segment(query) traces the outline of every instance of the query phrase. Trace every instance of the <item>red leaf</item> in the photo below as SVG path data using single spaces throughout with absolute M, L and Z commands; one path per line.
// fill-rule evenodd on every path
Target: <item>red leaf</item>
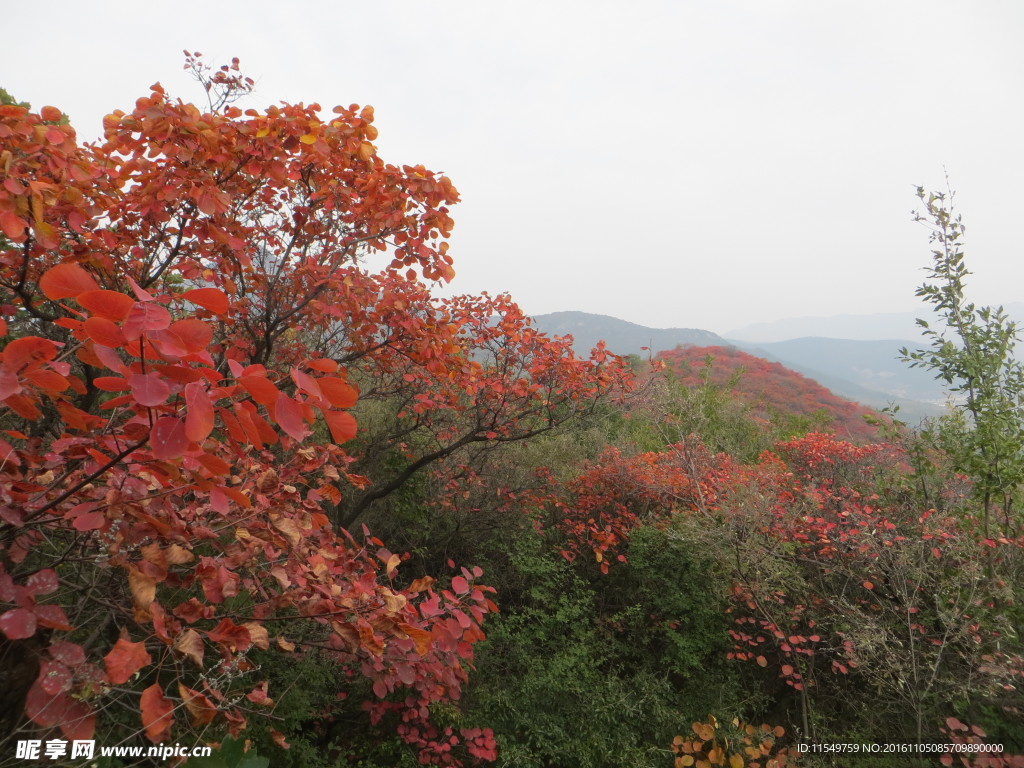
M 44 604 L 46 605 L 36 605 L 34 611 L 36 616 L 37 624 L 41 627 L 63 631 L 71 631 L 73 628 L 68 622 L 66 615 L 59 605 Z
M 125 319 L 135 302 L 131 297 L 119 292 L 101 289 L 88 291 L 79 294 L 76 299 L 79 305 L 90 311 L 93 316 L 113 321 L 121 321 Z
M 168 740 L 173 722 L 174 703 L 165 697 L 159 684 L 155 683 L 143 691 L 140 702 L 141 720 L 147 737 L 151 742 L 158 743 Z
M 76 517 L 72 523 L 73 528 L 81 532 L 101 529 L 106 521 L 106 516 L 101 512 L 95 511 L 93 512 L 87 512 Z
M 229 302 L 225 293 L 219 289 L 213 288 L 199 288 L 183 292 L 180 297 L 206 309 L 215 314 L 220 315 L 226 313 L 229 307 Z
M 51 569 L 47 568 L 36 572 L 30 575 L 26 580 L 25 586 L 31 595 L 35 596 L 49 594 L 55 591 L 59 588 L 59 581 L 56 573 Z
M 451 585 L 456 594 L 465 594 L 469 592 L 469 585 L 466 579 L 461 576 L 455 576 L 452 580 Z
M 111 683 L 118 685 L 128 682 L 138 670 L 152 663 L 152 658 L 146 650 L 144 642 L 132 642 L 124 638 L 119 638 L 114 646 L 104 658 L 104 662 L 108 677 Z
M 63 263 L 55 266 L 45 272 L 39 280 L 39 287 L 47 298 L 54 300 L 76 297 L 86 291 L 99 290 L 99 286 L 93 277 L 80 266 L 72 263 Z
M 47 660 L 40 663 L 39 680 L 40 687 L 48 694 L 55 696 L 70 690 L 73 680 L 70 670 L 63 663 Z
M 298 441 L 303 440 L 310 432 L 303 418 L 301 407 L 297 402 L 284 393 L 279 393 L 275 410 L 277 423 L 283 431 Z
M 96 718 L 94 714 L 84 702 L 66 698 L 66 706 L 59 727 L 66 740 L 90 740 L 94 739 Z
M 22 391 L 22 386 L 16 373 L 5 368 L 0 368 L 0 401 L 5 400 L 9 397 Z
M 69 666 L 77 666 L 85 663 L 86 659 L 84 649 L 78 644 L 65 641 L 58 641 L 50 646 L 48 650 L 51 657 Z
M 214 410 L 213 405 L 205 388 L 200 382 L 193 382 L 186 385 L 184 393 L 187 409 L 185 420 L 185 432 L 187 439 L 193 442 L 201 442 L 212 432 L 214 425 Z
M 296 368 L 291 368 L 291 376 L 299 389 L 307 393 L 318 400 L 324 398 L 318 385 L 317 380 Z
M 150 436 L 150 444 L 153 456 L 158 459 L 167 460 L 178 458 L 188 449 L 189 442 L 185 430 L 185 422 L 179 417 L 161 417 L 154 423 Z
M 350 440 L 355 437 L 357 433 L 357 423 L 354 417 L 350 413 L 341 411 L 325 411 L 324 417 L 329 427 L 333 440 L 337 445 Z
M 0 615 L 0 629 L 8 639 L 13 640 L 29 638 L 35 634 L 37 627 L 36 615 L 31 611 L 24 608 L 15 608 Z
M 123 324 L 122 328 L 125 338 L 131 341 L 138 339 L 143 331 L 154 331 L 166 329 L 170 326 L 172 318 L 168 310 L 164 307 L 152 302 L 136 302 L 129 311 L 126 319 Z
M 336 361 L 328 358 L 319 358 L 306 361 L 306 365 L 310 368 L 319 372 L 326 373 L 335 373 L 338 369 L 338 365 Z
M 24 711 L 28 718 L 40 726 L 49 727 L 57 725 L 63 721 L 68 706 L 69 700 L 63 692 L 55 696 L 43 690 L 41 677 L 37 679 L 26 696 Z
M 146 407 L 153 407 L 163 404 L 167 399 L 170 393 L 170 387 L 156 372 L 147 374 L 132 374 L 128 380 L 131 391 L 137 403 Z
M 964 723 L 955 717 L 950 716 L 945 721 L 948 728 L 952 731 L 967 731 L 968 729 Z

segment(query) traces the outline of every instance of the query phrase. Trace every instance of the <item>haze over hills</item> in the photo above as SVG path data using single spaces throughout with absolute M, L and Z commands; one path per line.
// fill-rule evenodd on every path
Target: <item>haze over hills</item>
M 751 343 L 775 342 L 813 336 L 857 340 L 916 339 L 920 337 L 920 328 L 916 322 L 919 317 L 931 323 L 934 316 L 923 304 L 920 310 L 900 313 L 850 314 L 821 317 L 814 316 L 787 318 L 774 321 L 751 324 L 724 334 L 726 338 Z M 1012 302 L 1003 305 L 1009 316 L 1024 326 L 1024 302 Z
M 734 342 L 739 347 L 755 355 L 780 362 L 833 388 L 815 375 L 819 372 L 842 379 L 865 389 L 886 394 L 892 398 L 908 399 L 930 403 L 941 409 L 948 397 L 941 383 L 925 370 L 911 367 L 899 359 L 899 349 L 903 347 L 913 349 L 921 346 L 921 341 L 892 339 L 886 340 L 858 340 L 816 337 L 808 337 L 777 342 L 753 343 Z
M 944 391 L 926 372 L 908 367 L 895 359 L 900 346 L 916 347 L 921 345 L 913 340 L 865 340 L 815 337 L 792 339 L 780 342 L 755 344 L 727 340 L 707 330 L 681 328 L 655 329 L 603 315 L 571 311 L 534 316 L 533 320 L 539 329 L 550 335 L 573 335 L 576 352 L 585 355 L 603 338 L 610 351 L 623 355 L 636 354 L 645 356 L 675 349 L 679 346 L 737 346 L 752 354 L 803 374 L 842 397 L 879 409 L 892 405 L 900 406 L 901 417 L 911 423 L 942 412 L 945 399 Z

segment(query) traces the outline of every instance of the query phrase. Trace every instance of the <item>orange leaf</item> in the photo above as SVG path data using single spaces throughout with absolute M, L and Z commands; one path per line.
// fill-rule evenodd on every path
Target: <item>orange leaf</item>
M 37 388 L 52 392 L 61 392 L 68 388 L 70 385 L 67 379 L 55 371 L 43 369 L 28 371 L 25 378 Z
M 140 702 L 141 720 L 147 737 L 151 742 L 158 743 L 169 740 L 171 728 L 173 724 L 173 702 L 165 697 L 158 683 L 154 683 L 143 691 Z
M 355 437 L 357 433 L 357 423 L 354 417 L 348 412 L 328 411 L 323 413 L 330 430 L 333 439 L 336 444 L 340 444 L 349 440 Z
M 46 297 L 52 300 L 75 297 L 87 291 L 100 290 L 99 286 L 93 277 L 80 266 L 72 263 L 63 263 L 55 266 L 45 272 L 39 280 L 39 286 Z
M 335 373 L 338 369 L 338 365 L 336 361 L 328 358 L 319 358 L 306 361 L 306 365 L 310 368 L 319 372 L 326 373 Z
M 238 382 L 247 390 L 252 398 L 258 403 L 268 406 L 276 404 L 279 392 L 276 386 L 268 379 L 264 376 L 256 375 L 247 375 L 237 378 Z
M 199 288 L 186 291 L 180 295 L 181 297 L 210 311 L 218 315 L 226 313 L 229 307 L 229 302 L 225 293 L 219 289 L 213 288 Z
M 54 342 L 37 336 L 27 336 L 14 340 L 7 344 L 3 351 L 3 368 L 17 372 L 27 367 L 36 367 L 42 362 L 51 360 L 56 356 L 57 348 Z
M 146 650 L 144 642 L 132 642 L 122 637 L 104 658 L 104 662 L 110 682 L 116 685 L 127 683 L 138 670 L 152 663 L 152 658 Z
M 20 217 L 10 212 L 0 212 L 0 229 L 6 237 L 15 242 L 22 242 L 25 238 L 26 222 Z
M 195 690 L 188 688 L 179 682 L 178 688 L 193 727 L 201 727 L 207 725 L 217 714 L 217 708 L 209 698 Z
M 102 346 L 114 349 L 124 346 L 127 342 L 119 326 L 107 318 L 96 316 L 87 319 L 83 325 L 86 333 L 93 342 Z
M 358 396 L 357 390 L 340 378 L 334 377 L 322 377 L 316 380 L 320 390 L 327 399 L 334 407 L 341 408 L 350 408 L 356 403 Z
M 90 290 L 79 294 L 76 299 L 79 305 L 91 312 L 93 316 L 113 321 L 120 321 L 125 318 L 135 302 L 131 297 L 119 292 L 101 289 L 102 290 Z

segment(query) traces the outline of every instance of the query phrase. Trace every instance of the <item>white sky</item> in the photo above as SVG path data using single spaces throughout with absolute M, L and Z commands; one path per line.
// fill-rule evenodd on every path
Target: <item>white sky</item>
M 239 55 L 244 71 L 257 79 L 257 93 L 243 108 L 285 101 L 375 105 L 381 156 L 390 163 L 422 163 L 453 178 L 465 201 L 454 209 L 455 292 L 508 291 L 532 314 L 573 309 L 608 314 L 651 326 L 699 327 L 722 333 L 750 323 L 794 316 L 917 310 L 913 294 L 929 256 L 926 233 L 910 221 L 914 184 L 939 187 L 948 168 L 968 229 L 967 256 L 978 301 L 1000 303 L 1024 299 L 1024 260 L 1018 231 L 1024 158 L 1024 3 L 935 0 L 782 1 L 450 2 L 439 1 L 186 3 L 49 0 L 6 4 L 1 19 L 6 33 L 0 48 L 0 86 L 37 107 L 52 103 L 67 112 L 82 138 L 98 137 L 103 113 L 130 106 L 158 79 L 175 95 L 201 103 L 204 95 L 182 70 L 182 49 L 199 50 L 217 65 Z

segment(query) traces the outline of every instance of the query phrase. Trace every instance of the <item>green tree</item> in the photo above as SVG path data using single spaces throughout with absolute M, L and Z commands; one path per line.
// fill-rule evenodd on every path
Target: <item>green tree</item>
M 933 248 L 927 281 L 916 292 L 941 318 L 941 327 L 933 328 L 924 320 L 917 320 L 931 347 L 912 351 L 900 349 L 902 359 L 913 367 L 921 367 L 933 372 L 957 399 L 957 411 L 941 419 L 929 434 L 952 460 L 956 469 L 969 475 L 982 506 L 984 535 L 991 536 L 992 515 L 999 512 L 1005 533 L 1017 531 L 1018 488 L 1024 479 L 1024 369 L 1013 353 L 1019 335 L 1016 323 L 1009 319 L 1002 307 L 979 307 L 965 299 L 966 278 L 971 274 L 965 265 L 962 244 L 965 228 L 953 205 L 954 194 L 929 192 L 918 186 L 917 194 L 925 206 L 924 212 L 917 212 L 914 218 L 928 227 Z

